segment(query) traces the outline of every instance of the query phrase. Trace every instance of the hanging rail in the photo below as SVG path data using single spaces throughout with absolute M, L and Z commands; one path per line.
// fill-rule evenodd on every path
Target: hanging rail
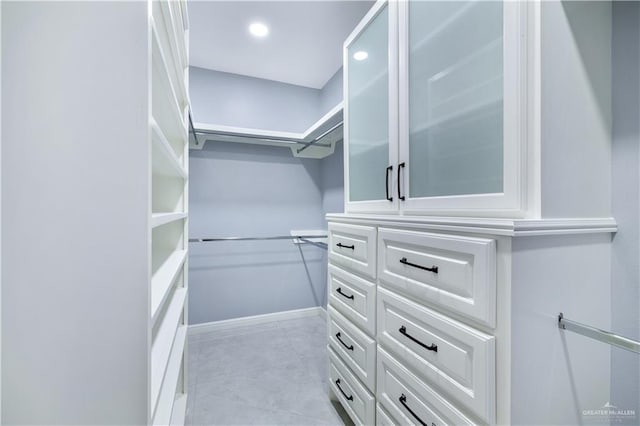
M 305 146 L 297 150 L 298 154 L 302 152 L 306 149 L 314 145 L 317 146 L 323 146 L 322 144 L 318 143 L 321 139 L 335 130 L 343 126 L 343 121 L 340 121 L 340 122 L 336 124 L 328 130 L 323 133 L 312 141 L 310 142 L 305 142 Z
M 294 240 L 292 239 L 308 240 L 305 242 L 309 242 L 308 239 L 327 238 L 327 235 L 281 235 L 279 236 L 251 237 L 239 237 L 235 236 L 231 237 L 223 237 L 201 238 L 190 238 L 188 242 L 205 242 L 228 241 L 243 241 L 266 240 Z
M 298 237 L 300 240 L 306 243 L 313 245 L 322 249 L 326 250 L 328 249 L 328 245 L 326 243 L 320 242 L 311 241 L 305 237 Z M 323 237 L 315 237 L 318 238 L 325 238 Z
M 242 138 L 253 139 L 262 141 L 279 143 L 291 145 L 302 145 L 305 150 L 308 146 L 313 145 L 321 147 L 331 147 L 331 144 L 317 143 L 316 140 L 308 142 L 296 139 L 284 137 L 271 137 L 260 135 L 256 135 L 222 131 L 204 130 L 195 130 L 194 133 L 205 136 L 241 137 Z
M 605 331 L 564 318 L 563 313 L 558 314 L 558 327 L 564 330 L 568 330 L 594 339 L 635 353 L 640 353 L 640 342 Z

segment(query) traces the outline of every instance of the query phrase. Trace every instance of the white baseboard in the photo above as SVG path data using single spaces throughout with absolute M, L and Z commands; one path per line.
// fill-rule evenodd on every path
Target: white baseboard
M 327 311 L 325 307 L 318 307 L 319 311 L 319 316 L 321 316 L 325 321 L 327 318 Z
M 326 310 L 322 307 L 311 307 L 302 309 L 286 311 L 260 315 L 244 317 L 226 320 L 190 325 L 188 327 L 188 334 L 197 334 L 234 328 L 244 326 L 294 319 L 315 316 L 320 316 L 326 319 Z

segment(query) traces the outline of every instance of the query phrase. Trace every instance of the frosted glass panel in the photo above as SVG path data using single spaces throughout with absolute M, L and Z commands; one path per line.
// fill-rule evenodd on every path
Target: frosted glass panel
M 389 161 L 388 120 L 389 114 L 388 87 L 388 12 L 386 6 L 348 49 L 348 107 L 349 179 L 350 201 L 380 200 L 385 199 L 385 171 Z
M 409 193 L 411 198 L 469 194 L 498 193 L 503 192 L 503 11 L 501 2 L 411 1 L 409 5 L 409 133 L 410 182 Z

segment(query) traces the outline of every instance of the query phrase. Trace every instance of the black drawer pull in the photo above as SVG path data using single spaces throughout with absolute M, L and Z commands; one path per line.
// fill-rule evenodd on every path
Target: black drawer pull
M 351 351 L 355 350 L 353 345 L 348 346 L 343 342 L 341 338 L 340 339 L 341 334 L 339 331 L 335 336 L 345 348 Z
M 335 382 L 338 388 L 344 396 L 348 401 L 353 401 L 353 396 L 347 396 L 347 395 L 341 387 L 340 384 L 341 383 L 340 379 L 337 379 Z
M 341 243 L 337 243 L 337 246 L 342 248 L 346 248 L 354 250 L 355 249 L 355 245 L 344 245 Z
M 336 289 L 336 292 L 343 296 L 344 297 L 348 299 L 354 300 L 354 295 L 348 295 L 342 292 L 341 287 L 340 287 Z
M 405 167 L 405 163 L 403 162 L 398 165 L 397 176 L 397 188 L 398 198 L 403 201 L 405 200 L 405 196 L 401 195 L 401 183 L 400 185 L 401 177 L 401 170 Z
M 423 426 L 429 426 L 429 425 L 420 419 L 411 409 L 407 404 L 406 401 L 406 397 L 403 393 L 399 398 L 400 403 L 404 406 L 409 413 Z M 436 426 L 433 424 L 432 422 L 432 426 Z
M 386 181 L 386 199 L 389 201 L 393 201 L 393 197 L 390 197 L 389 194 L 389 175 L 392 170 L 392 165 L 391 165 L 386 168 L 385 183 Z
M 401 258 L 399 262 L 406 265 L 432 272 L 437 274 L 438 272 L 438 266 L 427 267 L 416 264 L 409 262 L 408 262 L 407 258 L 403 257 L 404 258 Z
M 401 326 L 399 330 L 399 332 L 411 340 L 428 350 L 432 351 L 437 352 L 437 345 L 433 344 L 429 346 L 426 345 L 407 333 L 406 328 L 405 326 Z

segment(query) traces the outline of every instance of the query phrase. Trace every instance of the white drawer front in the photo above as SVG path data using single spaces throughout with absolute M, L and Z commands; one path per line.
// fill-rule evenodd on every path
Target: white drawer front
M 376 426 L 395 426 L 398 422 L 393 421 L 391 417 L 381 405 L 378 402 L 376 405 Z
M 356 425 L 370 425 L 374 424 L 375 418 L 375 398 L 357 379 L 340 359 L 332 349 L 328 348 L 329 356 L 329 365 L 330 387 Z
M 329 344 L 351 370 L 372 392 L 375 391 L 375 373 L 376 341 L 361 331 L 333 308 L 328 306 L 329 322 L 328 328 L 329 336 Z
M 415 371 L 429 383 L 457 401 L 484 421 L 493 423 L 495 415 L 495 338 L 474 329 L 384 289 L 379 289 L 377 297 L 378 301 L 378 343 L 386 350 L 393 354 L 405 365 Z
M 378 258 L 379 268 L 378 275 L 382 285 L 426 302 L 437 305 L 491 327 L 495 327 L 496 305 L 496 249 L 495 240 L 381 228 L 378 232 Z
M 335 266 L 330 264 L 328 268 L 329 294 L 330 304 L 333 306 L 350 320 L 372 336 L 375 336 L 375 312 L 376 306 L 375 302 L 376 284 L 349 273 Z
M 385 424 L 418 425 L 425 424 L 431 426 L 458 425 L 472 425 L 476 423 L 450 404 L 446 399 L 420 380 L 390 355 L 381 348 L 378 348 L 378 374 L 377 395 L 378 404 L 382 406 L 383 412 L 386 408 L 388 420 Z
M 329 253 L 329 259 L 335 263 L 372 278 L 376 278 L 376 228 L 370 226 L 350 225 L 333 223 L 329 223 L 328 227 L 329 233 L 329 241 L 328 245 Z

